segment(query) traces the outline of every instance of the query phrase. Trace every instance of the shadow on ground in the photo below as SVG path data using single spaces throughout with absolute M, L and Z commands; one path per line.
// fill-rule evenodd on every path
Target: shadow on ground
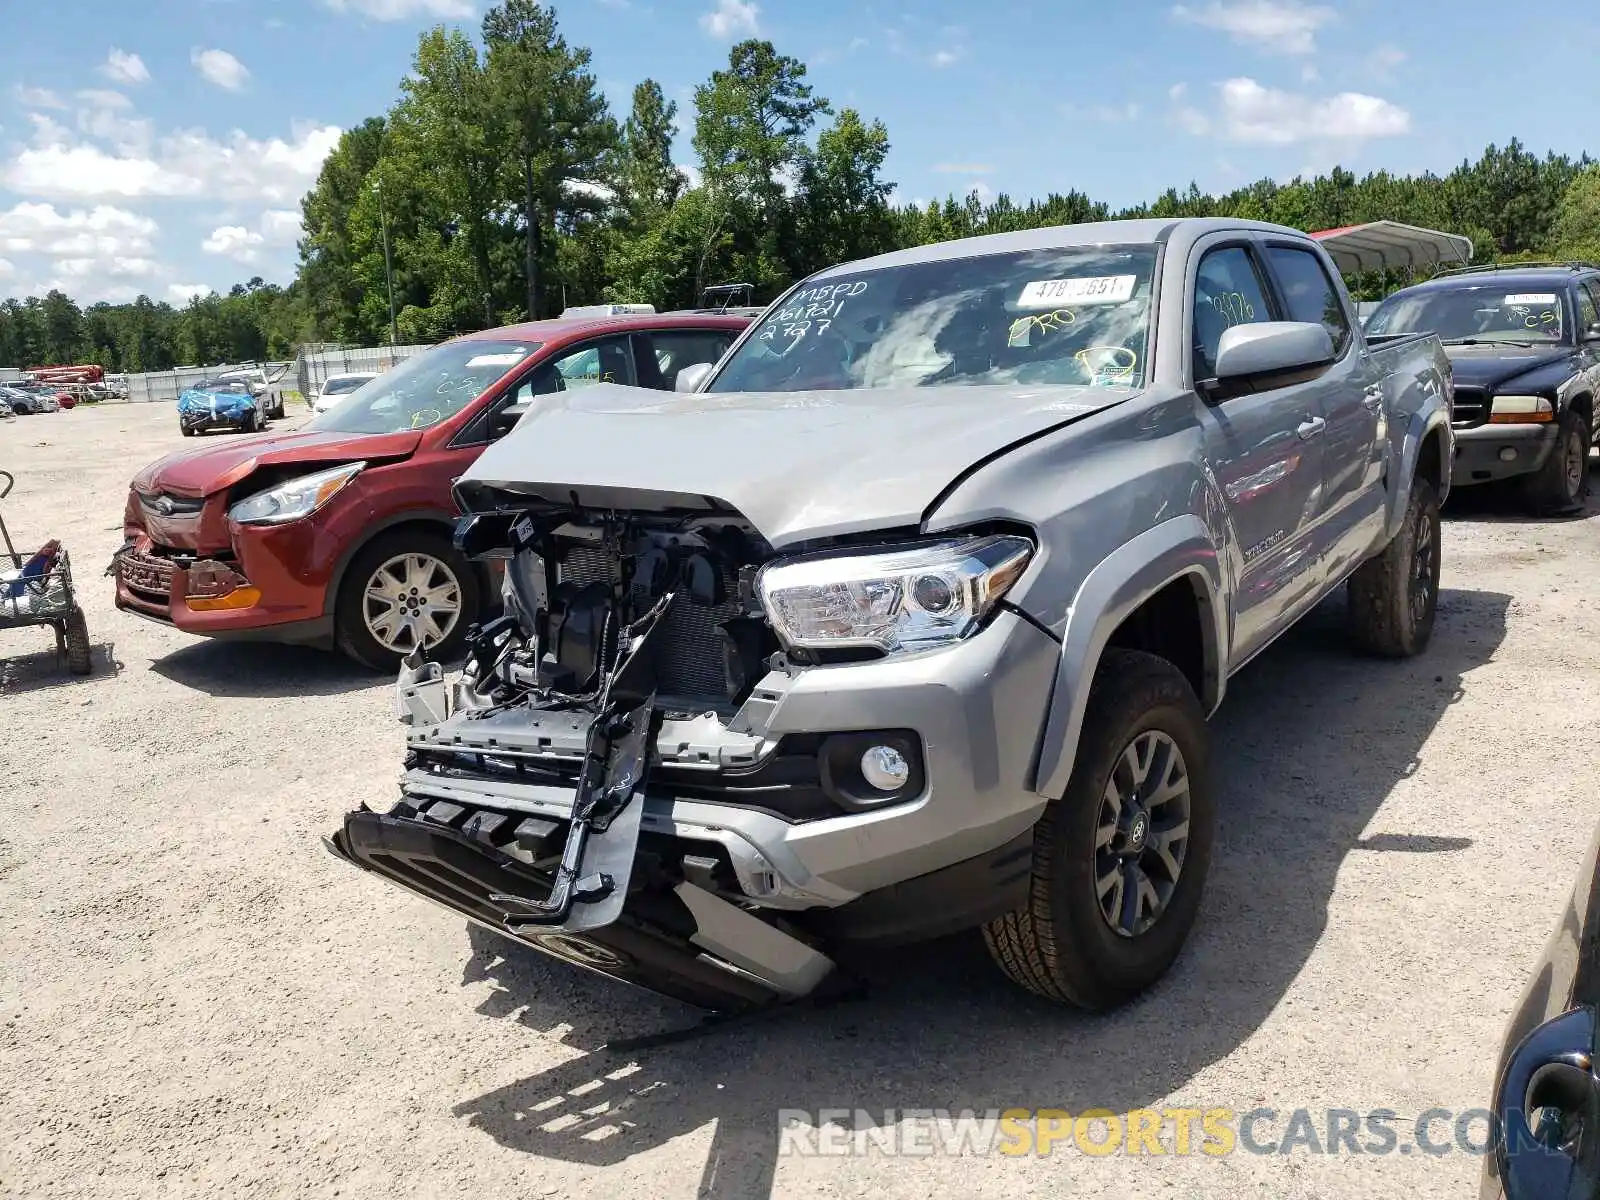
M 1600 515 L 1600 459 L 1591 459 L 1591 474 L 1583 505 L 1574 512 L 1557 514 L 1531 512 L 1521 492 L 1519 479 L 1452 488 L 1443 513 L 1446 519 L 1463 519 L 1498 524 L 1543 524 L 1576 521 Z
M 1366 661 L 1347 652 L 1341 602 L 1325 605 L 1238 677 L 1213 724 L 1220 816 L 1215 862 L 1199 924 L 1184 955 L 1166 980 L 1130 1007 L 1099 1017 L 1053 1007 L 1007 985 L 989 965 L 976 937 L 954 939 L 881 957 L 872 969 L 870 998 L 818 1011 L 807 1010 L 631 1056 L 600 1051 L 464 1101 L 454 1112 L 499 1142 L 523 1152 L 594 1167 L 612 1164 L 716 1122 L 699 1194 L 717 1200 L 769 1196 L 777 1160 L 779 1109 L 1001 1109 L 1020 1106 L 1130 1110 L 1176 1093 L 1252 1035 L 1282 998 L 1324 931 L 1337 871 L 1349 853 L 1453 853 L 1471 843 L 1423 829 L 1365 834 L 1395 783 L 1413 773 L 1426 738 L 1464 690 L 1466 673 L 1488 660 L 1504 638 L 1508 595 L 1446 589 L 1429 653 L 1408 662 Z M 593 1052 L 610 1040 L 688 1024 L 696 1014 L 473 930 L 474 953 L 464 977 L 498 985 L 480 1010 Z M 592 1015 L 622 1013 L 621 1023 Z
M 213 696 L 278 698 L 311 695 L 336 695 L 392 681 L 392 676 L 374 672 L 341 655 L 309 647 L 249 642 L 203 641 L 185 647 L 152 662 L 150 669 L 174 682 Z
M 115 658 L 114 643 L 108 641 L 92 644 L 91 649 L 92 671 L 87 675 L 75 675 L 68 670 L 65 657 L 54 648 L 23 654 L 0 657 L 0 694 L 13 695 L 63 687 L 92 684 L 120 674 L 124 665 Z M 14 636 L 0 630 L 0 638 Z

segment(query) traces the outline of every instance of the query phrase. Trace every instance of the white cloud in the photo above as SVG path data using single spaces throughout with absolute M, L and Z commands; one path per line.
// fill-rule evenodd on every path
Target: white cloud
M 952 65 L 960 59 L 961 53 L 959 49 L 940 49 L 933 54 L 930 60 L 931 64 L 936 67 L 942 67 Z
M 250 77 L 250 72 L 239 59 L 227 51 L 219 49 L 196 49 L 191 52 L 191 62 L 208 82 L 227 90 L 240 90 Z
M 1227 139 L 1238 142 L 1283 145 L 1306 141 L 1354 142 L 1405 134 L 1410 129 L 1410 115 L 1405 109 L 1378 97 L 1348 91 L 1320 99 L 1265 87 L 1250 78 L 1233 78 L 1220 85 L 1223 133 Z
M 140 57 L 136 53 L 125 52 L 115 47 L 110 50 L 107 61 L 99 69 L 101 73 L 115 82 L 128 85 L 142 84 L 149 81 L 150 73 Z
M 759 35 L 758 19 L 760 6 L 751 0 L 717 0 L 715 8 L 700 17 L 700 26 L 713 37 L 722 40 L 731 40 L 741 35 L 751 37 Z
M 54 198 L 169 196 L 193 195 L 200 190 L 199 181 L 175 173 L 149 158 L 109 154 L 93 145 L 70 145 L 59 142 L 22 150 L 0 176 L 6 187 L 20 194 Z
M 265 240 L 262 234 L 240 226 L 223 226 L 216 229 L 201 242 L 201 249 L 207 253 L 223 256 L 241 263 L 253 263 L 258 257 L 258 248 Z
M 255 140 L 237 129 L 220 141 L 199 130 L 182 130 L 160 140 L 146 152 L 108 152 L 95 145 L 74 142 L 65 128 L 35 114 L 37 129 L 34 146 L 23 150 L 0 172 L 0 183 L 23 195 L 46 198 L 173 197 L 204 195 L 221 200 L 275 204 L 297 201 L 309 187 L 342 133 L 337 126 L 298 126 L 288 139 Z
M 66 109 L 68 105 L 59 94 L 49 89 L 19 84 L 13 89 L 19 104 L 34 108 Z
M 677 170 L 683 178 L 687 187 L 692 189 L 700 186 L 702 182 L 701 172 L 695 166 L 688 164 L 677 164 Z
M 8 277 L 15 274 L 15 265 L 6 259 L 0 257 L 0 277 Z
M 203 284 L 187 283 L 175 283 L 167 285 L 166 292 L 169 298 L 174 302 L 181 305 L 196 297 L 202 297 L 212 292 L 212 288 Z
M 62 274 L 80 279 L 112 277 L 117 278 L 147 278 L 156 274 L 160 267 L 150 259 L 114 256 L 110 258 L 96 257 L 64 258 L 56 261 L 55 266 Z
M 455 19 L 473 16 L 475 11 L 472 0 L 323 0 L 327 7 L 338 12 L 351 12 L 380 21 L 397 21 L 429 17 Z
M 22 202 L 8 211 L 0 211 L 0 247 L 11 252 L 29 252 L 57 255 L 82 255 L 92 252 L 108 254 L 140 255 L 149 252 L 152 237 L 159 231 L 156 222 L 146 216 L 117 207 L 101 205 L 88 210 L 78 209 L 59 211 L 51 204 Z
M 301 211 L 294 209 L 268 209 L 260 218 L 259 228 L 265 244 L 274 246 L 293 245 L 301 236 L 303 232 Z
M 1174 18 L 1226 32 L 1237 42 L 1253 45 L 1268 52 L 1295 55 L 1310 55 L 1316 50 L 1316 31 L 1336 17 L 1333 9 L 1320 5 L 1308 5 L 1296 0 L 1214 0 L 1200 9 L 1180 4 L 1171 9 Z
M 967 194 L 976 194 L 980 202 L 986 202 L 992 198 L 994 194 L 992 190 L 985 182 L 979 180 L 973 182 L 967 190 Z

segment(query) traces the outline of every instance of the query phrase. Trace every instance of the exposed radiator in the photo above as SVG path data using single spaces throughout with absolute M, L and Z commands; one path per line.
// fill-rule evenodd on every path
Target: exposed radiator
M 740 614 L 737 579 L 729 572 L 724 579 L 725 602 L 714 607 L 702 606 L 682 595 L 674 604 L 661 628 L 653 634 L 660 697 L 665 704 L 724 706 L 729 704 L 719 626 Z M 612 579 L 612 567 L 607 554 L 598 548 L 580 547 L 570 550 L 560 568 L 560 581 L 581 584 Z

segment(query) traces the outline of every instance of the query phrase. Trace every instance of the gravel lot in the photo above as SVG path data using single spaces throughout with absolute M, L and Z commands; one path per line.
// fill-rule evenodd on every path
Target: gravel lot
M 886 958 L 867 1001 L 626 1057 L 597 1050 L 605 1040 L 683 1024 L 690 1013 L 466 930 L 460 920 L 334 862 L 318 842 L 349 806 L 391 795 L 402 745 L 387 682 L 318 652 L 205 643 L 116 612 L 101 569 L 118 543 L 126 480 L 143 462 L 181 444 L 169 407 L 117 406 L 17 419 L 0 427 L 0 463 L 19 477 L 4 514 L 22 544 L 60 536 L 74 555 L 98 665 L 86 681 L 57 670 L 47 630 L 0 632 L 0 936 L 0 1193 L 22 1196 L 702 1197 L 897 1196 L 1461 1196 L 1474 1189 L 1479 1160 L 1468 1155 L 1131 1157 L 801 1158 L 777 1154 L 779 1108 L 1232 1107 L 1392 1109 L 1402 1116 L 1485 1105 L 1502 1028 L 1559 912 L 1594 820 L 1593 713 L 1600 708 L 1600 615 L 1581 601 L 1600 566 L 1596 519 L 1530 523 L 1493 498 L 1447 516 L 1443 604 L 1431 652 L 1412 664 L 1361 662 L 1344 652 L 1337 608 L 1319 613 L 1237 679 L 1215 726 L 1223 801 L 1216 861 L 1200 925 L 1175 973 L 1140 1003 L 1104 1019 L 1055 1010 L 1007 988 L 964 940 Z

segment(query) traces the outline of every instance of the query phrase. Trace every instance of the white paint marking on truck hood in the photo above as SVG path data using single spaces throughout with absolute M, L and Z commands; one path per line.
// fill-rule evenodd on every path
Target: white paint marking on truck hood
M 849 532 L 918 525 L 925 509 L 964 469 L 1008 445 L 1130 398 L 1136 389 L 1086 386 L 952 386 L 769 393 L 673 393 L 606 384 L 540 398 L 511 432 L 489 447 L 461 479 L 493 486 L 556 485 L 682 493 L 717 498 L 741 512 L 774 547 Z

